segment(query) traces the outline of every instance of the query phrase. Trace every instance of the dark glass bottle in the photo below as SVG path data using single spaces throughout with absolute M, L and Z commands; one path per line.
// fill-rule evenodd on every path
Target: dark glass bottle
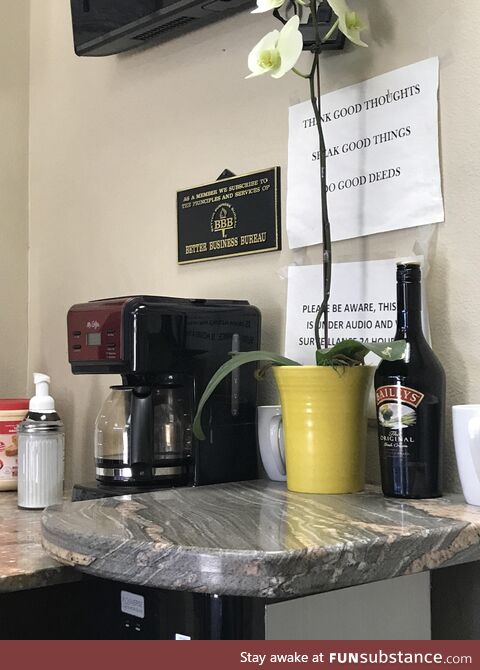
M 407 498 L 421 498 L 438 497 L 442 495 L 442 455 L 444 438 L 445 388 L 445 374 L 441 364 L 424 337 L 421 321 L 421 269 L 417 263 L 398 263 L 397 268 L 397 329 L 395 339 L 404 339 L 408 342 L 405 359 L 398 361 L 382 361 L 375 372 L 375 381 L 382 487 L 385 496 Z

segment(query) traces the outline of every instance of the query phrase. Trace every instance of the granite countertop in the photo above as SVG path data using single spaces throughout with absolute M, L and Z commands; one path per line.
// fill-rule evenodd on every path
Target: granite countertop
M 76 571 L 61 564 L 46 554 L 41 545 L 40 527 L 41 511 L 20 510 L 17 506 L 17 492 L 0 492 L 0 593 L 46 586 L 78 580 L 81 575 Z
M 480 559 L 480 508 L 468 506 L 458 494 L 434 500 L 411 501 L 388 499 L 376 492 L 347 495 L 314 495 L 288 492 L 283 483 L 256 481 L 192 488 L 169 489 L 165 491 L 69 504 L 47 508 L 42 517 L 43 545 L 52 556 L 91 575 L 152 587 L 232 595 L 280 598 L 308 595 Z

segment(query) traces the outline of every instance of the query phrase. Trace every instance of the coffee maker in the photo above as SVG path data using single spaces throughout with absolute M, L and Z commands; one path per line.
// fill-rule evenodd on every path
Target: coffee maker
M 73 500 L 119 495 L 173 486 L 191 486 L 257 478 L 256 427 L 255 409 L 256 397 L 255 363 L 241 366 L 219 385 L 204 408 L 202 419 L 206 440 L 199 443 L 192 433 L 193 418 L 198 401 L 212 375 L 234 352 L 257 350 L 260 346 L 260 312 L 246 301 L 191 299 L 151 296 L 131 296 L 90 301 L 72 306 L 67 316 L 69 360 L 73 374 L 120 374 L 122 385 L 113 386 L 98 415 L 94 431 L 96 482 L 92 484 L 78 484 L 74 487 Z

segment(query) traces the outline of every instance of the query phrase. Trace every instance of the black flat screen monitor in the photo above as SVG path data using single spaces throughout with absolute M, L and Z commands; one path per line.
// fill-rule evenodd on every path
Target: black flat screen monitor
M 103 56 L 117 53 L 141 46 L 166 40 L 254 5 L 254 0 L 71 0 L 71 6 L 75 52 L 80 56 Z

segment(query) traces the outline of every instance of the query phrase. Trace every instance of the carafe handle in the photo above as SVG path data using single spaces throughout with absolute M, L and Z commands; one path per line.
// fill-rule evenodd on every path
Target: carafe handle
M 147 467 L 153 467 L 153 441 L 154 437 L 153 422 L 153 401 L 151 389 L 134 389 L 132 393 L 131 406 L 131 433 L 130 456 L 132 465 L 144 465 Z

